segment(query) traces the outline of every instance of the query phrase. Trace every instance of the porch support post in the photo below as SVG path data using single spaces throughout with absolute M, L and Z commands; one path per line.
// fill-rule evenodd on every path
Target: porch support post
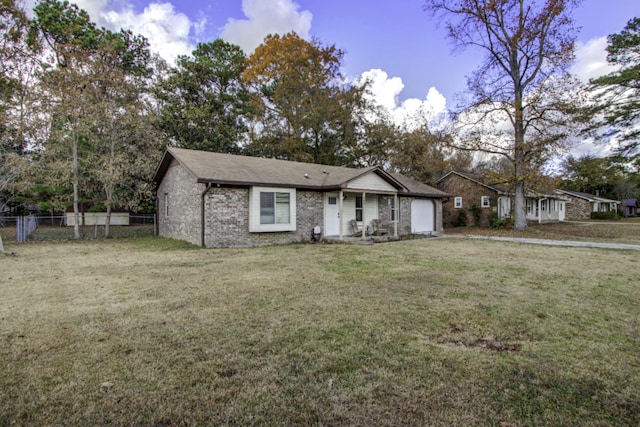
M 366 208 L 366 194 L 364 191 L 362 194 L 362 239 L 366 239 L 366 220 L 365 216 Z
M 541 205 L 542 199 L 539 198 L 538 201 L 538 223 L 541 224 L 542 222 L 542 218 L 541 220 L 542 214 Z
M 344 195 L 342 190 L 340 190 L 339 197 L 339 211 L 338 215 L 339 217 L 339 239 L 343 241 L 343 199 Z
M 394 224 L 394 237 L 398 237 L 398 225 L 400 209 L 397 193 L 393 195 L 395 196 L 394 197 L 395 217 L 393 222 Z

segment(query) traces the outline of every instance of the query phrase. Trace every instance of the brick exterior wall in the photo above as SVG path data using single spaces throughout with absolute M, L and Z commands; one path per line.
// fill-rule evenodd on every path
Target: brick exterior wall
M 186 241 L 197 245 L 201 244 L 201 226 L 200 217 L 201 207 L 200 203 L 202 191 L 207 187 L 203 184 L 197 184 L 194 177 L 184 167 L 177 165 L 169 168 L 157 190 L 158 206 L 158 230 L 160 236 Z M 169 214 L 166 215 L 165 199 L 169 205 Z
M 470 226 L 474 225 L 485 226 L 489 226 L 489 216 L 492 211 L 497 211 L 498 201 L 498 194 L 494 191 L 473 181 L 452 173 L 437 183 L 437 188 L 451 195 L 450 199 L 442 204 L 443 218 L 443 224 L 445 228 L 453 227 L 457 221 L 460 210 L 463 210 L 466 215 L 466 224 Z M 480 218 L 477 224 L 472 213 L 472 204 L 479 208 L 481 213 Z M 490 201 L 490 207 L 482 209 L 481 196 L 488 196 Z M 455 197 L 462 197 L 462 208 L 455 208 Z
M 415 197 L 398 197 L 399 208 L 398 212 L 399 216 L 398 229 L 398 235 L 411 234 L 411 204 Z M 391 209 L 389 201 L 393 196 L 382 195 L 378 197 L 378 218 L 382 221 L 391 221 Z M 435 210 L 435 227 L 434 234 L 439 234 L 443 232 L 442 201 L 438 199 L 432 199 Z
M 589 201 L 583 199 L 570 196 L 565 194 L 564 196 L 570 198 L 570 201 L 565 204 L 566 208 L 566 218 L 571 220 L 580 219 L 591 219 L 592 205 Z
M 249 206 L 250 188 L 239 188 L 211 187 L 205 198 L 206 210 L 205 247 L 244 247 L 276 244 L 297 243 L 310 240 L 312 228 L 317 225 L 323 226 L 323 193 L 304 191 L 296 191 L 296 231 L 280 232 L 249 232 Z
M 317 225 L 324 227 L 324 192 L 296 191 L 296 230 L 285 232 L 249 232 L 250 198 L 250 188 L 213 186 L 208 189 L 205 184 L 196 183 L 194 177 L 183 167 L 177 164 L 168 169 L 157 190 L 158 226 L 160 236 L 182 240 L 198 245 L 202 245 L 202 196 L 206 189 L 204 198 L 205 220 L 204 245 L 209 248 L 258 246 L 276 244 L 297 243 L 310 240 L 312 228 Z M 399 214 L 398 235 L 409 234 L 411 230 L 411 207 L 412 197 L 399 197 Z M 388 200 L 390 196 L 378 196 L 378 218 L 382 221 L 391 221 L 391 208 Z M 436 234 L 442 231 L 442 204 L 440 200 L 434 200 L 436 212 Z M 168 216 L 165 199 L 169 205 Z

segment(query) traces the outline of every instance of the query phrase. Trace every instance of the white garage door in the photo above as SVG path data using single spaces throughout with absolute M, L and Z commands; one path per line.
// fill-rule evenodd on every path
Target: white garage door
M 411 223 L 412 233 L 419 233 L 435 231 L 434 222 L 435 214 L 435 205 L 432 200 L 416 200 L 418 199 L 412 201 L 411 208 Z

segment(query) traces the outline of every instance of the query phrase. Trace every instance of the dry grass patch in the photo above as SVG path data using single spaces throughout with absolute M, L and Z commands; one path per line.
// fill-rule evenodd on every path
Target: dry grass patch
M 0 286 L 0 424 L 36 425 L 69 424 L 183 425 L 188 424 L 267 425 L 317 424 L 325 425 L 637 425 L 639 421 L 640 292 L 637 285 L 638 258 L 636 253 L 605 250 L 537 247 L 484 241 L 421 240 L 366 246 L 336 245 L 301 245 L 235 250 L 204 250 L 168 240 L 145 238 L 110 242 L 10 245 L 16 256 L 0 258 L 6 278 Z

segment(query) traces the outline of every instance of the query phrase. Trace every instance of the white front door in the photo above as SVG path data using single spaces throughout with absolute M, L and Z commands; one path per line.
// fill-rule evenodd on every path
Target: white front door
M 340 234 L 340 229 L 339 206 L 338 201 L 339 195 L 335 194 L 330 194 L 326 196 L 325 207 L 325 225 L 324 236 L 336 236 Z

